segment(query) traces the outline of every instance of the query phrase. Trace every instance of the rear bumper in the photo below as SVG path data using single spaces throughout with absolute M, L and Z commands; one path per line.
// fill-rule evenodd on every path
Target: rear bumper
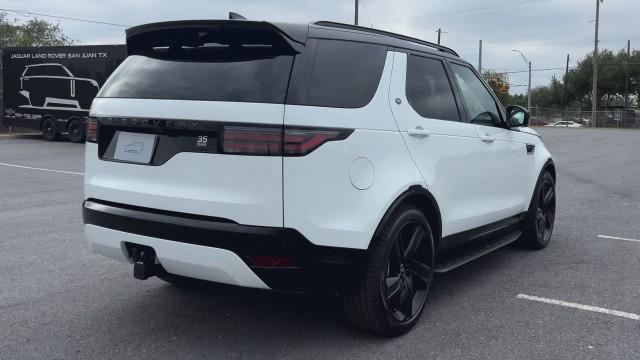
M 167 272 L 189 277 L 247 287 L 266 288 L 281 291 L 297 291 L 320 290 L 340 291 L 360 278 L 364 267 L 365 251 L 359 250 L 314 245 L 299 232 L 291 228 L 241 225 L 225 219 L 171 212 L 89 199 L 84 202 L 83 209 L 86 237 L 94 252 L 129 262 L 125 242 L 153 247 L 160 263 Z M 292 258 L 298 266 L 285 268 L 268 268 L 255 266 L 249 256 L 269 256 Z

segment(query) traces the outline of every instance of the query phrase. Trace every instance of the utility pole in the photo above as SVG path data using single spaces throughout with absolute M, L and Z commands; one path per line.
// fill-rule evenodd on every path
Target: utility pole
M 597 84 L 598 82 L 598 57 L 599 35 L 599 23 L 600 3 L 604 0 L 596 0 L 596 10 L 595 33 L 595 41 L 593 59 L 593 80 L 592 95 L 592 126 L 597 128 L 597 116 L 598 94 Z
M 528 63 L 529 76 L 528 81 L 528 111 L 531 112 L 532 98 L 531 90 L 532 82 L 532 64 L 530 60 Z
M 441 36 L 442 30 L 440 27 L 437 31 L 438 35 L 437 40 L 437 44 L 440 45 L 441 43 Z
M 623 111 L 622 120 L 624 121 L 627 113 L 627 109 L 629 101 L 629 65 L 631 58 L 631 51 L 630 40 L 628 40 L 627 53 L 627 60 L 625 66 L 625 94 L 624 107 Z
M 564 121 L 565 115 L 565 111 L 567 110 L 567 106 L 566 102 L 567 98 L 567 84 L 569 68 L 570 58 L 570 54 L 567 54 L 566 67 L 565 75 L 563 83 L 564 87 L 562 99 L 562 118 Z
M 479 60 L 478 67 L 478 71 L 482 76 L 482 64 L 483 46 L 483 40 L 479 40 Z
M 355 0 L 355 22 L 354 20 L 355 25 L 358 25 L 358 18 L 359 4 L 359 0 Z

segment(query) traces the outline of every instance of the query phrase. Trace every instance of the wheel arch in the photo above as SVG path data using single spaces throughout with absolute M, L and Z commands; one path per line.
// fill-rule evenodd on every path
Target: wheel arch
M 388 208 L 383 216 L 376 229 L 369 245 L 369 250 L 374 242 L 373 239 L 377 238 L 385 225 L 399 206 L 403 204 L 410 204 L 420 209 L 428 219 L 434 235 L 434 250 L 437 250 L 439 241 L 442 234 L 442 220 L 439 206 L 434 196 L 425 188 L 419 185 L 412 185 L 404 192 L 398 196 Z
M 537 176 L 536 181 L 532 190 L 529 204 L 527 209 L 530 209 L 537 191 L 539 183 L 540 183 L 544 173 L 548 171 L 552 176 L 555 183 L 556 179 L 556 173 L 555 164 L 553 159 L 549 158 L 544 164 L 541 169 Z
M 545 163 L 542 169 L 541 173 L 545 171 L 549 171 L 553 177 L 554 181 L 556 180 L 556 171 L 555 164 L 553 160 L 554 159 L 549 158 Z

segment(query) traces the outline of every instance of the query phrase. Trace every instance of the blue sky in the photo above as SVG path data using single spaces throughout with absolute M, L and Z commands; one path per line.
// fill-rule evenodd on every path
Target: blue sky
M 475 65 L 478 61 L 478 40 L 483 39 L 484 45 L 483 68 L 517 71 L 526 69 L 524 60 L 511 49 L 519 49 L 532 61 L 534 69 L 564 67 L 567 53 L 571 55 L 573 65 L 587 53 L 593 51 L 595 8 L 595 0 L 447 0 L 360 0 L 360 24 L 436 41 L 436 29 L 443 28 L 443 44 L 451 47 Z M 179 1 L 157 0 L 81 0 L 71 1 L 49 0 L 2 0 L 0 8 L 28 11 L 109 22 L 131 26 L 149 22 L 181 19 L 226 18 L 229 11 L 239 12 L 250 19 L 292 22 L 307 22 L 318 20 L 353 22 L 354 0 L 234 0 L 185 0 Z M 626 41 L 631 39 L 633 48 L 640 49 L 640 0 L 605 0 L 601 7 L 600 47 L 619 50 L 626 46 Z M 124 42 L 124 27 L 48 18 L 59 23 L 67 35 L 83 44 L 107 44 Z M 561 76 L 562 70 L 533 72 L 533 86 L 547 83 L 554 74 Z M 527 84 L 527 74 L 511 74 L 511 84 Z M 526 87 L 513 87 L 514 92 L 526 92 Z M 26 15 L 10 14 L 14 18 L 27 19 Z

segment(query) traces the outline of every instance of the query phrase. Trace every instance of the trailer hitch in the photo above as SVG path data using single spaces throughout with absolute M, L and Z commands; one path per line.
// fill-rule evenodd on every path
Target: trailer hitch
M 141 280 L 145 280 L 157 274 L 156 269 L 156 255 L 154 249 L 147 246 L 127 243 L 126 246 L 134 263 L 134 267 L 133 272 L 134 278 Z

